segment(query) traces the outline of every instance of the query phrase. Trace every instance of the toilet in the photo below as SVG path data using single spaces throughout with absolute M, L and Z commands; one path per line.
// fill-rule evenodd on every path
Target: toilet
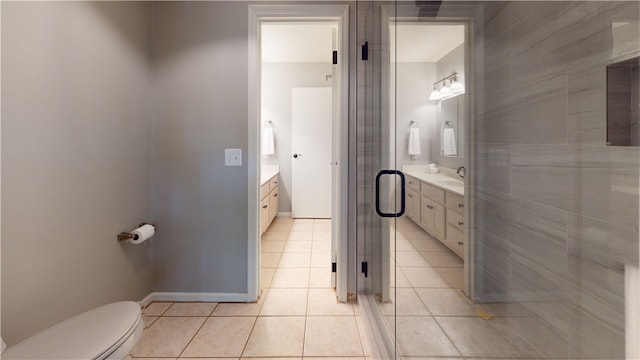
M 92 359 L 125 359 L 142 335 L 144 324 L 141 317 L 141 309 L 137 303 L 129 301 L 121 301 L 102 306 L 83 313 L 63 321 L 38 333 L 7 349 L 0 355 L 3 360 L 16 359 L 28 359 L 32 360 L 41 359 Z

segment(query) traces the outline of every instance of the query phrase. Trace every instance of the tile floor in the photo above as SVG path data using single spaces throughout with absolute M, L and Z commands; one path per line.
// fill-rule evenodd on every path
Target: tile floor
M 279 218 L 274 221 L 262 239 L 262 262 L 261 281 L 262 295 L 258 303 L 182 303 L 154 302 L 142 311 L 146 327 L 142 338 L 130 354 L 131 358 L 164 359 L 248 359 L 337 359 L 364 360 L 369 351 L 362 327 L 362 323 L 353 304 L 338 303 L 331 285 L 330 258 L 330 220 Z
M 495 359 L 518 358 L 535 359 L 546 358 L 542 353 L 521 338 L 513 329 L 514 313 L 522 318 L 528 315 L 511 308 L 507 309 L 498 304 L 486 304 L 481 306 L 486 312 L 497 315 L 491 320 L 484 320 L 476 315 L 475 310 L 479 307 L 464 295 L 463 262 L 440 242 L 425 232 L 409 219 L 400 218 L 391 229 L 392 233 L 396 240 L 392 247 L 391 272 L 391 298 L 389 302 L 379 304 L 379 309 L 385 320 L 389 329 L 395 329 L 398 352 L 408 359 L 446 358 L 485 359 Z
M 154 302 L 142 311 L 146 327 L 141 340 L 132 351 L 131 358 L 162 359 L 322 359 L 367 360 L 371 359 L 367 340 L 357 306 L 337 302 L 331 284 L 330 261 L 330 220 L 277 218 L 262 238 L 261 283 L 262 295 L 257 303 L 182 303 Z M 474 315 L 476 307 L 463 293 L 463 262 L 458 257 L 408 219 L 400 219 L 394 228 L 396 239 L 391 263 L 392 273 L 391 301 L 381 304 L 379 308 L 381 315 L 395 331 L 399 352 L 407 359 L 472 359 L 545 358 L 542 354 L 516 334 L 510 316 L 517 312 L 512 308 L 484 307 L 497 316 L 488 321 Z

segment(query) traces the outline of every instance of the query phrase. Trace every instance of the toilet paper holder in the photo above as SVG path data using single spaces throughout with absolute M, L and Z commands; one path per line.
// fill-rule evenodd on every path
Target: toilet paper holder
M 118 242 L 123 241 L 125 241 L 130 239 L 137 240 L 137 236 L 138 235 L 127 232 L 122 232 L 117 235 L 117 238 Z M 138 224 L 138 228 L 144 225 L 150 225 L 157 229 L 156 225 L 152 223 L 143 223 L 145 222 Z

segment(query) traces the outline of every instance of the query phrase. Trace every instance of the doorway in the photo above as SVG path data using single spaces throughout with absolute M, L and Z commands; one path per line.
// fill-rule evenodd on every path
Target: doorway
M 332 282 L 339 300 L 347 301 L 346 268 L 347 253 L 346 224 L 347 199 L 346 195 L 347 173 L 346 149 L 347 141 L 347 106 L 340 96 L 347 93 L 347 32 L 342 30 L 347 26 L 348 6 L 306 6 L 280 7 L 255 5 L 250 7 L 250 49 L 250 81 L 255 87 L 255 94 L 250 94 L 249 113 L 249 147 L 250 151 L 249 166 L 256 171 L 255 182 L 249 185 L 249 208 L 257 210 L 273 204 L 262 203 L 265 179 L 277 182 L 278 213 L 273 225 L 297 218 L 322 219 L 330 234 L 326 267 L 332 270 Z M 249 238 L 249 281 L 257 298 L 260 294 L 261 236 L 270 226 L 259 227 L 265 211 L 256 211 L 250 218 Z M 298 221 L 300 227 L 308 225 L 303 221 Z M 274 186 L 270 185 L 268 191 L 274 191 Z

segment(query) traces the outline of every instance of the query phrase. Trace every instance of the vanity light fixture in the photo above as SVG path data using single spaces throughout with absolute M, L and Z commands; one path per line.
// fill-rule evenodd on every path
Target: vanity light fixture
M 429 98 L 429 100 L 438 100 L 442 98 L 440 91 L 437 88 L 435 84 L 434 85 L 433 90 Z
M 457 73 L 453 72 L 452 74 L 444 78 L 434 82 L 434 87 L 432 92 L 428 100 L 445 100 L 465 93 L 464 85 L 457 80 Z M 442 83 L 442 87 L 438 90 L 438 83 Z M 447 87 L 447 80 L 449 81 L 449 85 Z

